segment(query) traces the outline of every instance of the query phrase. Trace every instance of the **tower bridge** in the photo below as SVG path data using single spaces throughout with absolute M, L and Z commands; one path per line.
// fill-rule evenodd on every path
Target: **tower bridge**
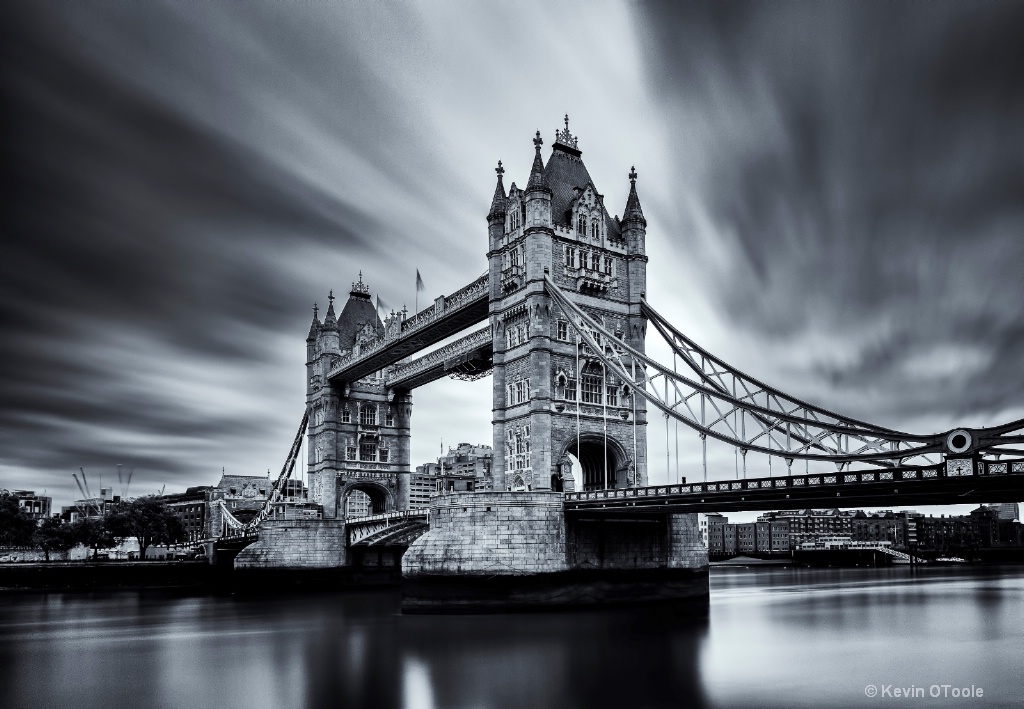
M 525 186 L 505 187 L 501 162 L 487 217 L 487 273 L 417 313 L 393 313 L 382 322 L 360 275 L 339 315 L 331 293 L 323 322 L 316 308 L 307 339 L 307 408 L 297 439 L 309 438 L 307 468 L 313 500 L 323 507 L 323 520 L 277 521 L 264 514 L 233 532 L 233 539 L 260 539 L 240 552 L 235 566 L 350 564 L 387 548 L 401 549 L 408 608 L 601 602 L 707 596 L 707 554 L 700 541 L 694 512 L 769 509 L 791 505 L 929 504 L 1020 499 L 1024 494 L 1024 421 L 924 435 L 902 432 L 847 417 L 797 399 L 738 370 L 692 342 L 647 302 L 646 227 L 633 168 L 621 217 L 611 214 L 591 177 L 567 118 L 544 162 L 540 132 L 534 138 L 534 160 Z M 446 376 L 471 380 L 489 374 L 493 378 L 493 476 L 490 490 L 435 497 L 428 518 L 408 514 L 413 389 Z M 733 446 L 744 461 L 751 450 L 786 462 L 785 476 L 658 486 L 648 485 L 648 405 L 698 433 L 705 454 L 708 438 Z M 344 498 L 356 489 L 370 496 L 373 515 L 363 520 L 344 518 Z M 647 354 L 648 325 L 673 353 L 672 367 Z M 795 460 L 834 463 L 835 473 L 792 475 Z M 294 444 L 278 483 L 292 473 L 299 448 Z M 611 537 L 600 519 L 652 523 L 616 526 Z

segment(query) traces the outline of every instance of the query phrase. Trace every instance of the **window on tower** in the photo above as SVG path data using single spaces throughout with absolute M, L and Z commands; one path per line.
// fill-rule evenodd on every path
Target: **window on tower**
M 569 325 L 567 321 L 563 320 L 557 320 L 556 325 L 556 339 L 563 341 L 569 341 L 568 331 Z
M 360 425 L 377 425 L 377 410 L 375 405 L 369 404 L 365 404 L 360 407 Z
M 394 426 L 394 415 L 392 410 L 389 408 L 385 414 L 385 426 L 389 427 Z
M 597 219 L 593 219 L 591 226 L 591 233 L 592 239 L 597 240 L 599 239 L 599 223 Z
M 389 449 L 385 448 L 379 448 L 379 462 L 389 462 Z
M 351 415 L 350 410 L 347 406 L 343 408 L 342 415 L 342 423 L 351 423 Z
M 582 237 L 586 237 L 586 215 L 582 213 L 578 214 L 577 229 L 577 234 Z
M 581 378 L 581 399 L 583 403 L 598 404 L 602 403 L 603 376 L 599 365 L 592 363 L 584 367 Z
M 365 461 L 375 461 L 377 458 L 377 450 L 376 442 L 364 442 L 360 444 L 360 460 Z

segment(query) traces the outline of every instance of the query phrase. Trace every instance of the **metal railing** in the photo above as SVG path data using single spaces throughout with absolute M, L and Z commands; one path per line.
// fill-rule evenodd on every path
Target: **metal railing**
M 943 466 L 912 469 L 832 473 L 687 484 L 681 484 L 599 490 L 565 493 L 565 502 L 578 501 L 654 497 L 675 495 L 717 493 L 744 490 L 755 490 L 880 482 L 937 479 L 946 476 Z M 977 461 L 976 475 L 1024 474 L 1024 461 Z
M 406 364 L 395 367 L 387 375 L 387 382 L 393 382 L 409 378 L 433 367 L 456 355 L 464 354 L 482 346 L 489 344 L 492 337 L 490 327 L 485 327 L 455 342 L 451 343 Z

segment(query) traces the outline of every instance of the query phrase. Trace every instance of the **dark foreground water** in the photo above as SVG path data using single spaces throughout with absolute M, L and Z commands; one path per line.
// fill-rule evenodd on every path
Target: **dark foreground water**
M 712 598 L 706 619 L 661 610 L 454 617 L 400 616 L 396 592 L 358 592 L 282 597 L 178 597 L 157 593 L 0 595 L 0 708 L 39 707 L 346 707 L 810 707 L 1024 707 L 1024 567 L 901 569 L 717 569 L 712 572 Z M 924 695 L 908 699 L 894 693 L 904 688 Z M 953 696 L 973 686 L 972 697 Z

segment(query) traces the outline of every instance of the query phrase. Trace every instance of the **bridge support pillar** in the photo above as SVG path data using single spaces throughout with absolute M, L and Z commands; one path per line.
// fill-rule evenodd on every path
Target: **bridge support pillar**
M 291 569 L 336 568 L 344 566 L 347 560 L 346 539 L 346 526 L 343 520 L 310 519 L 292 520 L 281 520 L 269 519 L 261 522 L 259 539 L 239 552 L 234 563 L 234 569 Z
M 702 609 L 708 598 L 708 569 L 706 549 L 701 544 L 696 514 L 668 514 L 629 521 L 619 518 L 566 519 L 561 493 L 535 491 L 459 493 L 434 498 L 430 511 L 430 530 L 410 545 L 403 559 L 403 611 L 420 613 L 493 611 L 669 601 L 697 601 Z

